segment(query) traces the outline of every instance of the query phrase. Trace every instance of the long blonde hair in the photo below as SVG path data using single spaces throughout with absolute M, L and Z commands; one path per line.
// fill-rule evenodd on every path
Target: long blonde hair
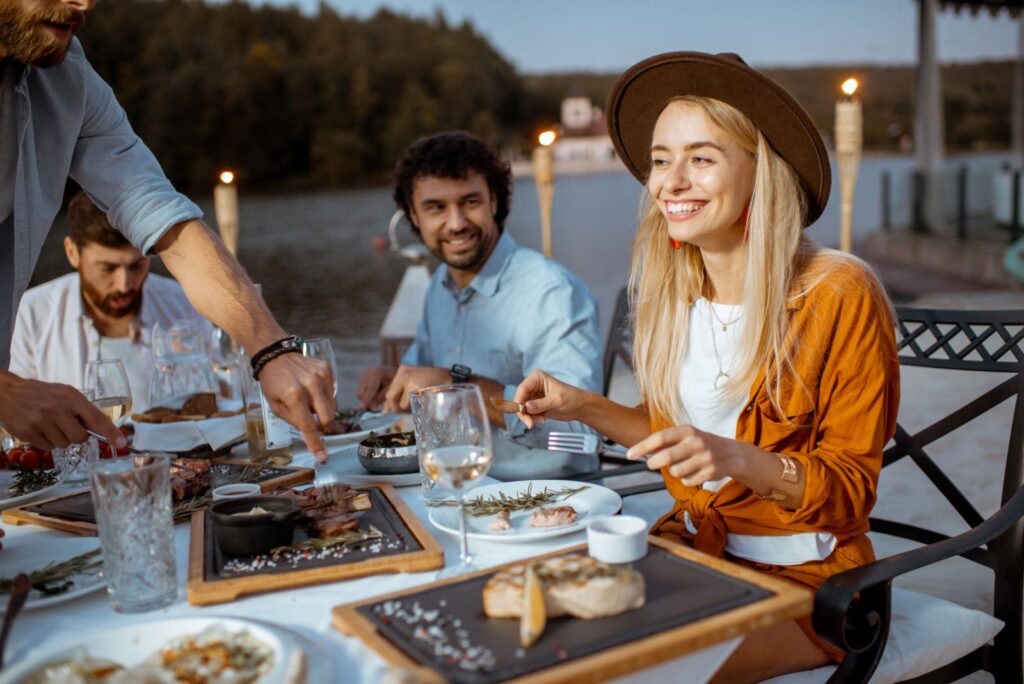
M 745 321 L 733 370 L 723 388 L 724 397 L 733 402 L 745 399 L 761 369 L 767 369 L 766 382 L 772 402 L 781 408 L 780 389 L 784 375 L 793 367 L 786 341 L 789 317 L 787 306 L 792 297 L 808 292 L 827 274 L 828 268 L 814 268 L 813 278 L 799 277 L 813 254 L 833 251 L 820 249 L 802 235 L 807 206 L 795 170 L 772 149 L 755 125 L 735 107 L 711 98 L 688 96 L 673 99 L 700 107 L 712 123 L 737 141 L 755 159 L 755 173 L 747 226 L 748 258 L 744 286 L 743 317 Z M 633 355 L 638 389 L 649 409 L 678 423 L 686 418 L 679 393 L 680 367 L 687 348 L 689 308 L 699 297 L 711 294 L 700 250 L 684 242 L 679 250 L 670 249 L 666 222 L 657 202 L 645 191 L 638 230 L 633 247 L 630 288 L 635 333 Z

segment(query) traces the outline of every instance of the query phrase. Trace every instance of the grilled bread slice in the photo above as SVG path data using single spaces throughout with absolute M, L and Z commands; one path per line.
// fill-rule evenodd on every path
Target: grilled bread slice
M 583 554 L 571 554 L 533 563 L 529 562 L 518 563 L 497 573 L 489 579 L 483 590 L 484 613 L 489 617 L 502 618 L 516 618 L 522 616 L 523 598 L 527 567 L 533 565 L 542 586 L 547 616 L 551 618 L 568 615 L 580 618 L 594 618 L 611 616 L 643 606 L 645 599 L 645 587 L 642 575 L 631 567 L 607 565 Z

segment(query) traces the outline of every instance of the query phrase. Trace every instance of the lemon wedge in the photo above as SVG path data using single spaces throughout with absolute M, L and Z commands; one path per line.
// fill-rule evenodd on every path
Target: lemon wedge
M 524 603 L 520 621 L 520 639 L 522 648 L 527 648 L 533 645 L 543 633 L 546 625 L 547 615 L 542 586 L 534 567 L 532 565 L 527 568 L 523 596 Z

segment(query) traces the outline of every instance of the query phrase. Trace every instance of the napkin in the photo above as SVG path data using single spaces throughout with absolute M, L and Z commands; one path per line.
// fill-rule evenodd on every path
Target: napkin
M 244 413 L 235 416 L 171 423 L 136 423 L 133 445 L 136 449 L 181 452 L 188 451 L 207 446 L 215 450 L 230 444 L 246 434 L 246 430 Z M 242 401 L 217 397 L 218 410 L 237 410 L 242 408 Z

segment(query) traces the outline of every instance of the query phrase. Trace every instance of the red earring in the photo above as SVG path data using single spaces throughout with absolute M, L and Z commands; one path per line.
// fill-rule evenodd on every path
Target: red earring
M 681 241 L 676 240 L 670 238 L 670 243 L 673 249 L 678 251 L 681 247 Z

